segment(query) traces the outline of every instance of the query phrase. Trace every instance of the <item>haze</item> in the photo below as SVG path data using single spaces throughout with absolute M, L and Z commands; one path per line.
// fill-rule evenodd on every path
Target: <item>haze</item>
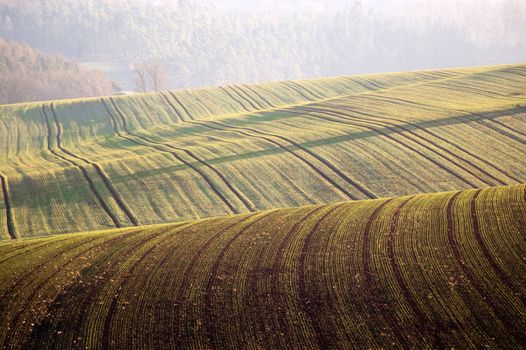
M 365 73 L 524 62 L 526 54 L 526 0 L 394 0 L 347 1 L 295 0 L 278 1 L 264 0 L 159 0 L 155 1 L 95 0 L 0 0 L 0 36 L 11 42 L 24 43 L 45 53 L 60 54 L 81 64 L 80 69 L 96 69 L 106 73 L 108 83 L 98 79 L 91 88 L 69 88 L 71 95 L 47 94 L 62 89 L 51 86 L 41 87 L 42 92 L 20 93 L 16 96 L 0 98 L 10 102 L 30 99 L 86 96 L 103 91 L 110 92 L 112 84 L 115 91 L 147 91 L 155 87 L 137 83 L 137 67 L 157 66 L 161 83 L 153 85 L 164 88 L 182 88 L 210 86 L 233 83 L 253 83 L 278 80 Z M 24 69 L 28 78 L 41 73 L 41 69 Z M 24 86 L 4 91 L 4 95 L 31 88 Z M 24 83 L 18 73 L 10 81 L 11 85 Z M 4 58 L 4 62 L 14 61 Z

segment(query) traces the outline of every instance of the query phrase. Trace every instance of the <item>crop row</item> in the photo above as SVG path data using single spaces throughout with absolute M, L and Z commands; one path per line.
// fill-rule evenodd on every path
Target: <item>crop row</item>
M 11 231 L 22 237 L 111 227 L 185 220 L 235 213 L 245 213 L 277 207 L 291 207 L 311 204 L 520 183 L 525 181 L 526 162 L 522 156 L 526 142 L 521 90 L 526 74 L 522 66 L 462 70 L 435 71 L 238 86 L 53 103 L 27 108 L 24 118 L 16 116 L 22 112 L 13 107 L 1 118 L 13 118 L 0 125 L 15 125 L 1 164 L 9 210 L 2 211 L 1 237 L 8 238 Z
M 415 347 L 520 347 L 526 336 L 525 263 L 526 185 L 519 185 L 387 199 L 349 202 L 293 209 L 284 209 L 197 221 L 190 223 L 61 236 L 26 242 L 5 242 L 0 244 L 0 250 L 11 257 L 0 264 L 12 266 L 0 273 L 0 309 L 4 316 L 0 324 L 0 343 L 7 348 L 47 347 L 142 348 L 334 347 L 410 348 Z

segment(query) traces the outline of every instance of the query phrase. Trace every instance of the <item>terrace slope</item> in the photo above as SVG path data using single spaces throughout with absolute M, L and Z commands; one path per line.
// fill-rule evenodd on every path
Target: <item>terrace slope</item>
M 292 207 L 340 201 L 525 183 L 526 174 L 526 65 L 501 66 L 383 74 L 224 87 L 91 99 L 0 106 L 0 238 L 15 238 L 185 220 L 257 211 L 279 207 Z
M 402 348 L 520 348 L 526 340 L 526 185 L 519 185 L 384 199 L 347 202 L 229 216 L 182 223 L 0 242 L 0 343 L 5 348 L 95 348 L 114 349 L 181 348 Z

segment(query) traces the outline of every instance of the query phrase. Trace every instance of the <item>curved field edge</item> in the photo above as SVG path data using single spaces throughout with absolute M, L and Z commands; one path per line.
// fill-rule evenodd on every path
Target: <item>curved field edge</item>
M 284 348 L 334 347 L 339 348 L 443 348 L 520 347 L 526 340 L 526 185 L 519 185 L 393 198 L 339 203 L 221 217 L 191 222 L 68 235 L 0 243 L 0 343 L 5 348 Z

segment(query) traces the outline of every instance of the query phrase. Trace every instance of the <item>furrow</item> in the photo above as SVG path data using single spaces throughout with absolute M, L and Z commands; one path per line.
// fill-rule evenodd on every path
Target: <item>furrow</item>
M 353 77 L 353 79 L 352 80 L 361 86 L 365 89 L 365 92 L 370 92 L 380 90 L 384 90 L 387 88 L 371 80 L 367 80 L 359 77 Z M 372 88 L 366 84 L 372 85 L 375 88 Z
M 264 109 L 264 107 L 260 106 L 259 108 L 254 104 L 256 103 L 255 101 L 253 102 L 248 95 L 247 95 L 237 86 L 233 85 L 229 88 L 233 91 L 244 101 L 248 103 L 254 110 Z
M 32 343 L 44 344 L 50 348 L 61 348 L 68 344 L 67 339 L 53 335 L 49 336 L 49 329 L 72 329 L 75 337 L 88 339 L 93 336 L 85 326 L 91 315 L 89 309 L 101 303 L 97 301 L 104 289 L 103 282 L 113 279 L 118 278 L 118 271 L 116 267 L 123 265 L 137 250 L 141 246 L 167 231 L 167 229 L 156 234 L 148 234 L 143 238 L 139 239 L 136 243 L 126 244 L 122 250 L 118 250 L 119 253 L 117 257 L 110 255 L 104 260 L 96 265 L 92 265 L 82 271 L 79 279 L 89 278 L 88 274 L 97 275 L 96 279 L 94 283 L 84 284 L 76 284 L 66 290 L 54 300 L 53 309 L 47 314 L 59 314 L 64 316 L 60 318 L 58 323 L 49 323 L 52 319 L 48 320 L 44 319 L 33 332 L 31 338 L 27 340 Z M 64 310 L 62 305 L 67 305 L 69 301 L 77 305 L 73 310 Z M 127 238 L 137 236 L 145 231 L 143 230 L 137 230 L 131 234 L 123 235 Z M 42 335 L 47 336 L 47 344 L 40 338 Z M 103 244 L 111 243 L 117 239 L 113 239 Z M 63 300 L 71 297 L 74 301 Z M 96 336 L 94 338 L 100 341 L 100 337 Z M 184 224 L 176 228 L 184 227 Z M 57 340 L 63 342 L 58 344 Z
M 17 239 L 17 237 L 14 220 L 13 215 L 9 194 L 7 177 L 1 174 L 0 175 L 0 182 L 2 189 L 3 197 L 5 205 L 6 217 L 6 224 L 8 233 L 11 239 Z
M 473 228 L 476 240 L 486 259 L 489 263 L 501 282 L 517 296 L 521 301 L 524 306 L 526 306 L 526 297 L 518 287 L 514 284 L 509 276 L 499 265 L 497 261 L 492 254 L 483 237 L 481 231 L 480 225 L 476 208 L 477 200 L 482 190 L 478 190 L 471 200 L 470 205 L 470 210 L 472 221 Z
M 186 107 L 177 96 L 173 91 L 168 91 L 169 94 L 184 111 L 190 120 L 194 120 L 193 116 L 192 115 Z
M 394 247 L 395 243 L 396 232 L 401 211 L 411 200 L 413 198 L 410 198 L 401 203 L 394 211 L 389 226 L 389 233 L 387 239 L 387 255 L 397 283 L 401 290 L 405 300 L 410 306 L 413 313 L 416 317 L 418 321 L 418 324 L 424 332 L 431 336 L 433 344 L 433 348 L 438 349 L 444 349 L 446 347 L 440 335 L 445 334 L 447 330 L 438 319 L 433 322 L 433 320 L 427 317 L 415 298 L 414 298 L 407 282 L 402 273 L 402 269 L 398 263 Z
M 524 145 L 526 145 L 526 140 L 521 138 L 493 125 L 491 125 L 492 122 L 496 124 L 494 119 L 485 118 L 482 120 L 476 121 L 477 123 L 490 129 L 508 138 Z
M 309 149 L 303 146 L 289 138 L 280 135 L 267 132 L 260 131 L 252 128 L 246 127 L 235 127 L 231 125 L 217 121 L 212 121 L 209 123 L 214 123 L 214 124 L 229 128 L 235 128 L 247 130 L 257 134 L 265 135 L 271 137 L 277 138 L 289 143 L 299 149 L 300 149 L 313 157 L 319 161 L 330 169 L 343 180 L 363 194 L 368 198 L 372 199 L 376 197 L 372 192 L 356 182 L 350 178 L 341 171 L 329 161 L 321 156 L 315 153 Z
M 492 311 L 504 327 L 508 332 L 508 335 L 515 339 L 518 344 L 526 344 L 526 333 L 524 329 L 520 329 L 515 321 L 513 316 L 503 310 L 500 306 L 496 304 L 493 298 L 486 288 L 482 285 L 472 269 L 469 266 L 464 259 L 459 243 L 457 240 L 457 231 L 455 227 L 455 217 L 453 209 L 453 205 L 462 192 L 456 192 L 449 200 L 447 206 L 447 216 L 448 238 L 449 244 L 453 251 L 458 266 L 462 272 L 467 278 L 471 287 L 475 290 L 482 300 Z
M 437 148 L 455 158 L 468 164 L 468 165 L 482 173 L 496 182 L 496 184 L 487 182 L 488 181 L 464 167 L 456 163 L 453 163 L 486 184 L 491 186 L 500 185 L 507 185 L 507 183 L 494 176 L 472 162 L 440 145 L 432 140 L 417 134 L 411 130 L 406 128 L 403 126 L 389 121 L 385 118 L 370 114 L 339 106 L 337 107 L 328 106 L 328 107 L 361 114 L 370 118 L 374 118 L 384 125 L 388 125 L 392 127 L 398 128 L 408 133 L 417 138 L 427 142 L 436 148 Z M 435 137 L 448 144 L 479 159 L 482 159 L 476 156 L 451 142 L 450 142 L 428 130 L 412 123 L 393 118 L 388 119 L 406 124 L 424 132 L 430 136 Z M 368 123 L 370 119 L 365 119 L 352 116 L 353 119 L 358 119 L 363 120 Z M 434 154 L 440 155 L 443 159 L 450 160 L 437 152 L 433 151 Z M 487 165 L 492 166 L 489 162 L 483 161 Z
M 85 168 L 76 162 L 65 157 L 61 155 L 57 152 L 51 147 L 51 127 L 48 116 L 45 110 L 44 106 L 42 106 L 42 117 L 47 128 L 48 136 L 47 148 L 49 152 L 58 158 L 62 160 L 80 170 L 84 178 L 87 182 L 90 189 L 105 212 L 110 218 L 116 227 L 121 227 L 121 223 L 110 209 L 98 191 L 86 168 Z
M 184 122 L 184 120 L 182 116 L 178 110 L 175 106 L 162 91 L 157 93 L 167 102 L 170 107 L 175 113 L 176 114 L 178 119 L 180 122 Z
M 372 247 L 371 237 L 372 227 L 374 222 L 384 207 L 392 201 L 391 199 L 385 201 L 375 209 L 365 225 L 363 239 L 362 254 L 362 264 L 364 269 L 366 294 L 366 307 L 370 310 L 370 314 L 373 315 L 378 313 L 381 314 L 383 319 L 387 322 L 390 329 L 404 349 L 409 349 L 410 345 L 404 335 L 402 334 L 400 325 L 395 320 L 391 309 L 387 307 L 388 301 L 385 299 L 386 295 L 379 289 L 374 281 L 372 267 L 372 258 L 373 256 L 371 251 Z M 370 331 L 374 334 L 374 330 Z
M 235 227 L 253 218 L 256 214 L 250 214 L 244 218 L 229 225 L 213 235 L 202 245 L 198 249 L 191 258 L 190 262 L 183 273 L 182 281 L 178 288 L 176 296 L 173 302 L 174 308 L 172 322 L 170 326 L 169 334 L 175 334 L 180 335 L 180 326 L 183 302 L 184 300 L 184 294 L 187 293 L 190 288 L 190 279 L 201 258 L 205 252 L 209 249 L 213 242 L 217 241 L 220 236 Z M 175 343 L 176 347 L 179 347 L 179 344 Z M 181 348 L 184 345 L 180 344 Z M 180 337 L 176 337 L 177 340 Z
M 251 112 L 241 101 L 236 98 L 224 87 L 220 87 L 222 86 L 218 87 L 234 101 L 238 103 L 246 112 Z
M 110 193 L 117 204 L 127 217 L 134 226 L 138 226 L 138 221 L 124 202 L 121 197 L 108 178 L 102 169 L 99 164 L 77 155 L 68 150 L 62 146 L 61 133 L 62 135 L 62 126 L 58 119 L 58 116 L 53 103 L 51 103 L 50 107 L 57 129 L 57 145 L 61 151 L 65 153 L 74 158 L 81 160 L 90 165 L 94 168 L 99 176 L 102 180 L 105 186 Z
M 0 261 L 0 265 L 5 263 L 12 259 L 17 257 L 26 253 L 30 253 L 37 248 L 43 247 L 51 244 L 57 242 L 63 241 L 68 238 L 66 238 L 59 240 L 57 239 L 53 240 L 49 240 L 43 243 L 38 244 L 32 243 L 31 243 L 27 245 L 21 245 L 21 246 L 11 250 L 9 253 L 13 253 L 18 252 L 17 254 L 14 254 L 4 258 Z
M 5 301 L 11 291 L 16 291 L 21 287 L 23 283 L 27 281 L 29 277 L 33 275 L 43 267 L 40 265 L 32 269 L 16 280 L 14 284 L 9 289 L 4 292 L 0 298 L 0 301 L 6 302 L 4 304 L 0 304 L 0 314 L 4 314 L 7 310 L 5 309 L 10 305 Z M 101 238 L 102 237 L 95 237 L 84 241 L 72 246 L 68 246 L 64 249 L 60 250 L 48 258 L 49 261 L 53 261 L 57 258 L 71 250 L 74 250 Z M 9 324 L 8 330 L 10 330 L 5 337 L 3 341 L 3 347 L 9 347 L 14 330 L 20 316 L 26 309 L 25 308 L 21 308 Z M 46 283 L 50 280 L 45 278 L 44 282 L 39 284 L 39 288 L 35 288 L 32 293 L 33 298 L 42 286 L 42 283 Z M 53 272 L 52 276 L 54 276 L 61 270 L 57 268 L 57 271 Z M 75 259 L 71 259 L 65 264 L 68 264 Z M 88 250 L 83 250 L 81 254 L 83 254 Z M 26 300 L 31 300 L 31 298 Z
M 523 132 L 515 128 L 513 128 L 497 120 L 493 119 L 488 119 L 492 122 L 508 130 L 516 133 L 524 137 L 526 137 L 526 133 Z
M 321 119 L 338 123 L 362 127 L 367 129 L 387 138 L 396 143 L 401 145 L 424 158 L 468 185 L 471 187 L 477 187 L 476 185 L 455 172 L 449 168 L 430 157 L 426 155 L 422 152 L 415 148 L 373 127 L 365 125 L 357 125 L 356 121 L 352 122 L 342 117 L 342 115 L 336 114 L 332 116 L 344 120 L 334 120 L 329 117 L 325 117 L 317 115 L 311 113 L 326 114 L 331 114 L 326 112 L 324 113 L 317 110 L 314 112 L 300 108 L 294 108 L 297 110 L 302 110 L 310 116 Z M 301 115 L 306 115 L 299 112 L 294 112 L 289 109 L 288 113 L 295 113 Z M 395 131 L 394 133 L 397 134 L 402 135 L 402 134 Z
M 272 211 L 260 215 L 260 216 L 242 229 L 225 243 L 217 256 L 214 260 L 210 272 L 210 276 L 207 283 L 204 295 L 204 308 L 206 311 L 205 317 L 203 321 L 203 326 L 207 339 L 209 339 L 211 348 L 217 348 L 216 330 L 216 326 L 214 321 L 212 296 L 214 283 L 218 280 L 218 274 L 220 265 L 226 253 L 231 246 L 239 237 L 245 233 L 256 224 L 276 212 Z
M 310 325 L 313 329 L 316 335 L 317 345 L 320 349 L 327 347 L 335 337 L 334 330 L 327 335 L 327 331 L 322 328 L 323 320 L 318 317 L 323 311 L 323 301 L 319 300 L 315 293 L 309 293 L 307 290 L 306 273 L 306 260 L 308 252 L 315 234 L 320 232 L 318 232 L 324 220 L 344 204 L 338 204 L 332 208 L 320 218 L 309 232 L 306 237 L 300 254 L 300 258 L 298 267 L 299 289 L 299 295 L 301 306 L 309 321 Z
M 446 143 L 476 159 L 490 167 L 491 167 L 507 177 L 518 183 L 522 182 L 521 181 L 500 167 L 485 159 L 469 151 L 465 148 L 454 142 L 446 139 L 426 128 L 424 128 L 414 123 L 400 119 L 392 118 L 388 118 L 391 120 L 406 124 L 424 132 L 431 136 L 436 138 Z M 407 103 L 412 105 L 416 108 L 421 109 L 425 107 L 425 105 L 402 99 L 389 97 L 385 99 L 378 99 L 384 102 L 396 104 L 393 100 L 397 100 L 403 103 Z M 344 108 L 343 106 L 338 106 L 339 109 L 344 109 L 350 111 L 355 111 L 348 108 Z M 378 116 L 374 116 L 367 114 L 372 117 L 376 117 L 382 119 L 387 119 Z M 367 98 L 376 97 L 378 96 L 371 95 Z M 431 111 L 434 111 L 430 109 L 424 108 Z
M 283 81 L 282 83 L 290 89 L 298 94 L 306 101 L 314 102 L 313 101 L 313 99 L 306 96 L 305 93 L 296 86 L 292 84 L 291 85 L 291 81 Z M 315 97 L 314 99 L 316 99 Z
M 250 91 L 254 94 L 260 99 L 268 105 L 268 107 L 263 109 L 272 108 L 276 108 L 274 107 L 276 106 L 271 103 L 262 95 L 255 89 L 248 85 L 243 85 L 243 87 Z
M 217 123 L 210 121 L 198 124 L 211 129 L 219 131 L 227 132 L 230 130 L 242 135 L 253 138 L 262 139 L 282 149 L 296 158 L 305 164 L 314 171 L 326 181 L 350 199 L 354 200 L 359 199 L 334 181 L 326 174 L 308 160 L 295 152 L 284 146 L 280 143 L 268 137 L 264 136 L 260 136 L 251 134 L 233 127 L 227 125 L 226 124 L 227 129 L 222 129 L 226 126 L 220 123 L 218 125 L 222 127 L 220 128 L 211 126 L 210 124 L 217 124 Z
M 295 224 L 280 243 L 276 255 L 276 257 L 272 265 L 272 270 L 273 272 L 271 284 L 271 291 L 272 299 L 275 300 L 276 309 L 278 310 L 278 320 L 280 327 L 280 331 L 284 333 L 286 343 L 292 343 L 292 338 L 289 329 L 290 328 L 287 321 L 287 314 L 286 309 L 284 306 L 285 300 L 279 290 L 280 285 L 279 276 L 279 272 L 285 256 L 285 251 L 292 241 L 294 235 L 298 233 L 299 229 L 312 217 L 325 208 L 321 207 L 318 207 L 309 212 L 300 220 Z
M 143 253 L 140 256 L 131 266 L 120 282 L 118 287 L 111 301 L 108 311 L 104 320 L 104 325 L 102 339 L 102 343 L 103 349 L 107 349 L 114 348 L 114 344 L 111 339 L 111 327 L 113 319 L 116 313 L 120 295 L 120 291 L 125 289 L 125 287 L 130 277 L 135 273 L 137 268 L 152 251 L 162 245 L 164 242 L 173 237 L 174 236 L 168 233 L 165 238 L 161 239 Z M 137 247 L 142 246 L 152 241 L 164 233 L 170 231 L 170 227 L 164 230 L 161 230 L 157 233 L 149 236 L 144 240 L 135 245 L 133 248 L 128 250 L 130 252 L 136 249 Z M 188 229 L 197 224 L 197 223 L 189 224 L 178 233 L 183 232 Z
M 124 233 L 116 236 L 106 241 L 104 241 L 94 246 L 80 252 L 74 256 L 68 259 L 66 263 L 60 266 L 54 270 L 52 274 L 45 279 L 40 282 L 37 287 L 33 289 L 33 291 L 30 296 L 26 300 L 26 306 L 21 308 L 20 310 L 12 320 L 11 323 L 11 329 L 16 329 L 15 327 L 19 322 L 23 312 L 30 308 L 30 302 L 40 293 L 42 288 L 51 280 L 56 276 L 60 274 L 69 264 L 73 263 L 78 262 L 79 258 L 86 254 L 87 252 L 95 250 L 100 250 L 104 246 L 116 241 L 129 237 L 130 235 Z M 9 338 L 16 332 L 11 332 L 6 339 L 5 343 L 9 344 L 12 340 Z M 90 243 L 96 240 L 104 237 L 96 237 L 78 246 Z M 132 234 L 132 235 L 136 235 L 143 231 L 139 230 Z M 77 247 L 71 248 L 73 249 L 79 248 Z M 34 269 L 33 273 L 37 271 Z
M 301 85 L 295 81 L 292 80 L 288 82 L 290 85 L 298 87 L 298 89 L 302 89 L 306 91 L 313 96 L 315 100 L 321 100 L 326 98 L 318 93 L 311 89 L 306 86 L 302 85 Z
M 509 98 L 509 96 L 504 94 L 482 89 L 483 88 L 478 88 L 472 85 L 468 86 L 455 84 L 454 80 L 449 80 L 446 85 L 439 83 L 435 84 L 440 88 L 457 91 L 464 94 L 469 93 L 487 98 L 495 98 L 496 96 L 500 97 Z
M 168 151 L 154 145 L 161 145 L 177 151 L 182 151 L 196 161 L 214 172 L 241 202 L 245 206 L 247 210 L 252 211 L 254 210 L 249 201 L 244 198 L 226 179 L 222 174 L 209 164 L 197 157 L 190 151 L 160 142 L 155 141 L 140 135 L 134 134 L 127 129 L 126 124 L 123 124 L 125 132 L 129 135 L 134 137 L 129 137 L 118 133 L 119 136 L 128 140 L 138 145 L 150 147 L 162 152 L 171 154 L 173 156 L 180 162 L 187 166 L 199 175 L 226 206 L 235 214 L 239 213 L 239 212 L 222 193 L 211 178 L 191 163 L 187 161 L 175 152 Z M 111 97 L 110 98 L 113 107 L 122 120 L 126 119 Z M 106 110 L 111 115 L 113 115 L 104 100 L 102 100 Z M 137 138 L 146 143 L 137 142 L 134 138 Z
M 376 95 L 371 95 L 359 97 L 362 98 L 377 100 L 393 104 L 397 104 L 395 100 L 405 104 L 409 104 L 415 107 L 415 108 L 427 110 L 431 112 L 439 112 L 446 110 L 458 113 L 463 113 L 467 115 L 474 115 L 481 119 L 474 121 L 477 123 L 491 129 L 513 140 L 526 145 L 526 141 L 505 131 L 485 123 L 484 122 L 494 123 L 504 127 L 511 131 L 513 131 L 525 136 L 525 134 L 513 128 L 511 128 L 503 123 L 496 120 L 492 117 L 485 114 L 477 114 L 467 111 L 443 107 L 436 107 L 431 105 L 427 105 L 422 103 L 418 103 L 404 99 L 391 97 L 387 98 L 382 98 Z M 517 112 L 522 112 L 526 111 L 524 107 L 508 109 L 510 113 Z

